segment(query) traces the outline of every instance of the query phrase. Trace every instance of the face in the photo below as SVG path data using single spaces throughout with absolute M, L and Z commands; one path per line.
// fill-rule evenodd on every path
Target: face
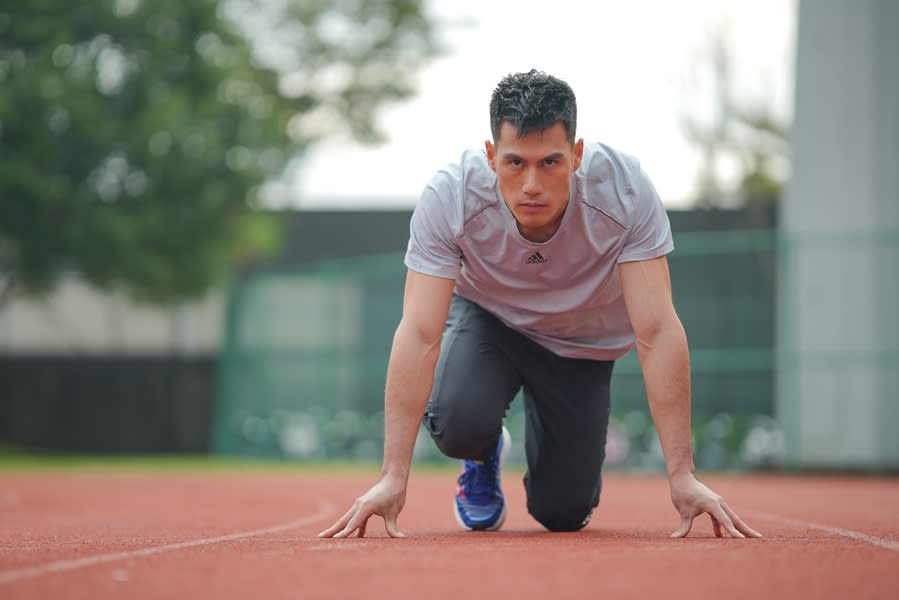
M 571 176 L 580 165 L 583 151 L 583 140 L 579 140 L 574 144 L 569 143 L 563 123 L 559 122 L 548 128 L 531 132 L 519 138 L 517 128 L 503 121 L 496 144 L 486 141 L 486 148 L 489 164 L 497 175 L 501 194 L 517 222 L 521 235 L 531 241 L 542 242 L 551 238 L 558 229 L 567 206 L 570 192 Z

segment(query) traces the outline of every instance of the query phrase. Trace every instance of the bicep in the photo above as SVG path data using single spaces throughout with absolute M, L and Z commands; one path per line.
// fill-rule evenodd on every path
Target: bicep
M 448 313 L 454 285 L 454 280 L 420 273 L 409 269 L 407 273 L 403 303 L 403 312 L 401 325 L 424 341 L 431 343 L 437 341 L 442 334 Z
M 640 340 L 650 339 L 665 325 L 679 321 L 673 306 L 669 271 L 666 257 L 662 256 L 654 259 L 621 263 L 619 265 L 619 273 L 628 314 L 636 336 Z

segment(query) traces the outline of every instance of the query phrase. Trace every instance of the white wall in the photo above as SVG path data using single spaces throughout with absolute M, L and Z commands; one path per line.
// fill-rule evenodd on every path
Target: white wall
M 168 307 L 157 307 L 134 303 L 122 294 L 100 292 L 85 285 L 74 276 L 65 277 L 56 292 L 43 300 L 17 298 L 0 313 L 0 352 L 15 353 L 103 353 L 118 352 L 191 354 L 217 352 L 221 344 L 223 327 L 224 293 L 218 290 L 211 292 L 203 301 Z

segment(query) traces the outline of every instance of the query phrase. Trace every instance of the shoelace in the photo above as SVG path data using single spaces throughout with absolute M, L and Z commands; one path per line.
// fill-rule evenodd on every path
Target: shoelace
M 482 463 L 471 461 L 465 461 L 465 468 L 458 480 L 459 485 L 463 488 L 466 498 L 477 504 L 483 504 L 493 499 L 495 491 L 498 463 L 495 456 Z

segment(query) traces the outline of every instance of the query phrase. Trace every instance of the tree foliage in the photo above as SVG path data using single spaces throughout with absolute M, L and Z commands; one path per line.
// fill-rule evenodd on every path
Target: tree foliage
M 50 291 L 61 273 L 72 270 L 100 288 L 122 287 L 141 300 L 160 302 L 200 296 L 239 261 L 271 249 L 277 237 L 274 223 L 252 209 L 262 182 L 277 175 L 316 140 L 343 130 L 363 140 L 378 140 L 377 111 L 385 102 L 411 95 L 417 70 L 437 51 L 432 26 L 419 0 L 297 1 L 215 0 L 2 0 L 0 10 L 0 285 L 35 293 Z

